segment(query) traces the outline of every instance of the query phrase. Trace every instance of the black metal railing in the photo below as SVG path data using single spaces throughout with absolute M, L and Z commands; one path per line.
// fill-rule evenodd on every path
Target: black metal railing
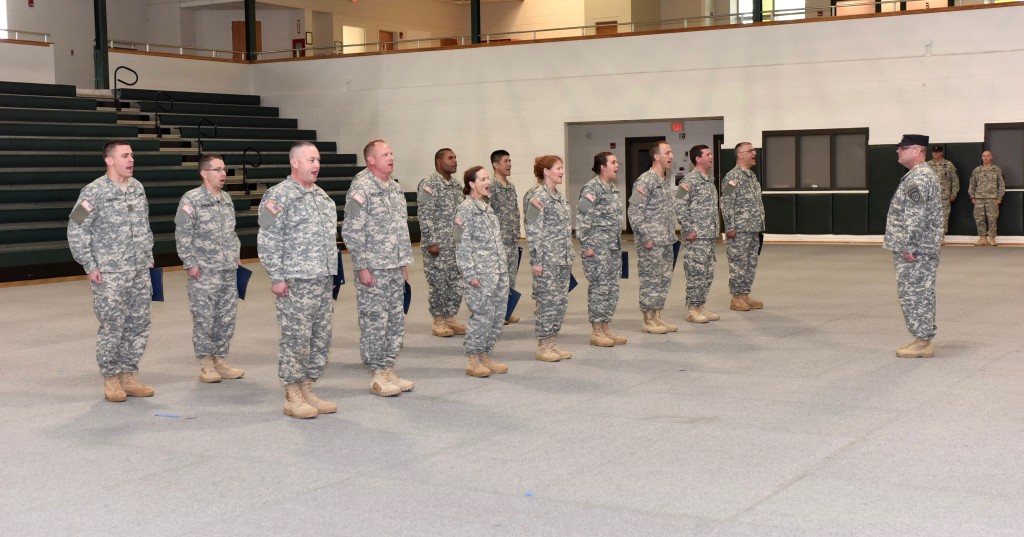
M 138 83 L 139 78 L 138 73 L 134 70 L 126 66 L 120 66 L 115 69 L 114 77 L 115 79 L 113 94 L 114 93 L 115 106 L 116 112 L 121 112 L 121 88 L 119 88 L 118 83 L 128 86 L 133 86 Z M 120 79 L 118 74 L 121 70 L 125 70 L 134 75 L 134 81 L 129 82 L 125 80 Z
M 163 91 L 158 91 L 154 97 L 154 126 L 157 138 L 162 138 L 162 132 L 160 124 L 160 112 L 169 112 L 173 110 L 174 104 L 173 96 L 168 93 Z M 166 97 L 166 100 L 161 99 Z
M 203 138 L 217 138 L 217 125 L 212 121 L 206 118 L 202 118 L 197 124 L 197 141 L 198 157 L 201 158 L 203 154 Z M 213 134 L 204 136 L 203 127 L 204 125 L 213 126 Z
M 246 147 L 243 152 L 242 165 L 242 183 L 244 192 L 247 196 L 251 191 L 251 187 L 248 182 L 247 175 L 247 167 L 250 166 L 257 168 L 262 165 L 262 156 L 259 150 L 252 147 Z M 248 158 L 249 152 L 253 152 L 258 159 L 256 163 L 249 162 Z

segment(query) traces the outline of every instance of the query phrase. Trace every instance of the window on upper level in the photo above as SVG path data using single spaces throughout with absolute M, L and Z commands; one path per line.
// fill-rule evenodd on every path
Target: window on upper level
M 842 129 L 787 131 L 767 131 L 763 133 L 761 161 L 765 190 L 862 190 L 867 188 L 867 151 L 868 129 Z
M 785 20 L 803 19 L 806 5 L 806 0 L 762 0 L 762 6 L 763 20 L 767 21 L 774 20 L 780 21 Z M 753 0 L 739 0 L 737 4 L 737 13 L 747 14 L 744 18 L 744 22 L 751 22 L 750 14 L 754 11 Z

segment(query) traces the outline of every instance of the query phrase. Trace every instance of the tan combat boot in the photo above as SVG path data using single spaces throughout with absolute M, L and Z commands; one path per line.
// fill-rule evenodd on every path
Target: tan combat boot
M 508 319 L 504 321 L 504 324 L 514 324 L 520 322 L 521 318 L 517 315 L 513 313 L 513 314 L 510 315 Z
M 710 319 L 707 318 L 700 310 L 699 306 L 688 306 L 688 314 L 686 320 L 692 323 L 708 323 Z
M 445 326 L 449 329 L 455 334 L 461 335 L 465 335 L 467 327 L 463 324 L 453 317 L 448 317 L 444 319 Z
M 542 339 L 538 339 L 538 348 L 535 354 L 535 359 L 540 361 L 551 362 L 557 362 L 563 359 L 561 355 L 553 350 L 550 343 L 551 338 L 544 338 Z
M 200 366 L 200 371 L 199 378 L 202 383 L 218 383 L 222 380 L 222 376 L 216 371 L 212 355 L 201 359 Z
M 155 391 L 152 387 L 143 384 L 137 380 L 132 372 L 123 372 L 119 374 L 121 386 L 127 396 L 136 397 L 149 397 L 154 395 Z
M 403 392 L 413 391 L 415 385 L 413 382 L 400 378 L 393 367 L 389 368 L 385 368 L 386 377 Z
M 301 419 L 315 418 L 318 414 L 318 410 L 305 401 L 301 392 L 299 383 L 285 384 L 286 402 L 283 411 L 285 415 Z
M 614 334 L 610 329 L 609 322 L 604 322 L 600 324 L 605 336 L 612 340 L 615 345 L 623 345 L 627 343 L 627 338 L 625 337 Z
M 989 246 L 998 246 L 998 244 L 995 236 L 988 236 L 987 241 Z
M 300 392 L 303 400 L 309 405 L 316 409 L 319 414 L 328 414 L 337 412 L 337 404 L 335 403 L 322 400 L 316 395 L 312 388 L 313 380 L 307 379 L 299 384 Z
M 122 388 L 120 382 L 118 375 L 104 377 L 104 397 L 107 401 L 114 402 L 124 402 L 126 399 L 126 394 Z
M 729 306 L 731 310 L 742 311 L 750 311 L 751 307 L 744 299 L 743 301 L 742 295 L 733 295 Z
M 928 341 L 920 339 L 916 339 L 909 344 L 897 349 L 896 353 L 897 357 L 908 358 L 929 358 L 934 356 L 934 349 L 931 341 Z
M 242 369 L 234 367 L 223 357 L 214 355 L 212 358 L 216 372 L 224 379 L 237 379 L 243 377 L 245 373 Z
M 661 316 L 661 310 L 654 310 L 654 320 L 663 327 L 669 332 L 678 332 L 678 325 L 668 323 L 663 320 Z
M 761 309 L 764 307 L 764 303 L 761 301 L 753 299 L 748 294 L 744 294 L 740 296 L 747 305 L 752 309 Z
M 665 334 L 668 332 L 667 328 L 658 323 L 654 319 L 654 311 L 645 311 L 643 314 L 644 321 L 642 331 L 646 333 L 657 334 Z
M 702 304 L 699 308 L 700 312 L 710 321 L 717 321 L 721 319 L 721 316 L 708 310 Z
M 984 235 L 979 235 L 979 239 L 978 240 L 975 244 L 975 246 L 987 246 L 988 244 L 987 237 Z
M 573 357 L 573 353 L 562 349 L 557 345 L 557 336 L 552 336 L 549 338 L 550 344 L 550 348 L 562 358 L 560 359 L 570 359 Z
M 489 369 L 492 374 L 502 374 L 508 372 L 508 366 L 505 364 L 493 361 L 488 355 L 487 353 L 480 353 L 478 357 L 480 364 Z
M 379 396 L 386 397 L 395 396 L 401 394 L 401 389 L 391 381 L 388 377 L 386 369 L 381 368 L 376 370 L 371 371 L 372 378 L 371 385 L 371 393 Z
M 432 335 L 440 337 L 451 337 L 454 333 L 451 329 L 447 327 L 443 316 L 433 316 Z
M 467 354 L 468 360 L 466 368 L 466 375 L 479 378 L 489 377 L 491 373 L 490 369 L 482 365 L 479 360 L 479 355 L 475 354 Z
M 616 343 L 604 333 L 601 327 L 601 323 L 592 323 L 592 333 L 590 339 L 590 345 L 602 347 L 613 347 Z

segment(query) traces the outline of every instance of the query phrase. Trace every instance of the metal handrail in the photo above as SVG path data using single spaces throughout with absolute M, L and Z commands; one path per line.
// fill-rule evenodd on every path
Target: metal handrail
M 154 125 L 157 138 L 162 138 L 162 133 L 160 125 L 160 112 L 170 112 L 174 106 L 174 100 L 172 95 L 164 91 L 158 91 L 155 95 L 153 100 L 154 106 Z M 168 106 L 166 109 L 160 106 L 166 102 L 161 100 L 161 96 L 166 97 Z
M 27 41 L 40 41 L 46 43 L 52 43 L 51 38 L 51 34 L 39 32 L 13 29 L 0 29 L 0 39 L 26 40 Z M 38 36 L 43 39 L 23 39 L 23 36 Z M 9 37 L 11 33 L 15 37 Z
M 257 168 L 261 166 L 263 161 L 261 152 L 250 146 L 243 149 L 242 170 L 242 183 L 244 192 L 247 196 L 251 191 L 251 187 L 248 182 L 247 177 L 247 166 L 251 166 Z M 257 163 L 250 163 L 248 160 L 248 155 L 250 151 L 254 152 L 259 159 Z
M 197 155 L 200 159 L 203 154 L 203 138 L 204 136 L 202 128 L 204 125 L 208 125 L 212 126 L 214 130 L 212 136 L 207 136 L 207 138 L 217 138 L 217 125 L 212 121 L 207 118 L 202 118 L 197 124 L 197 148 L 198 152 Z
M 116 112 L 121 112 L 121 102 L 120 98 L 121 94 L 121 88 L 118 87 L 118 83 L 124 84 L 128 86 L 132 86 L 136 85 L 139 79 L 139 76 L 137 72 L 129 67 L 123 65 L 116 68 L 114 74 L 115 81 L 114 88 L 115 108 Z M 134 81 L 130 82 L 118 78 L 118 74 L 122 69 L 132 73 L 135 77 Z

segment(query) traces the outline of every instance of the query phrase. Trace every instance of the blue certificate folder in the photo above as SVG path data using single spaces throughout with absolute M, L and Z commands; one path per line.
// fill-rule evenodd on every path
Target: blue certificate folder
M 673 244 L 673 272 L 675 269 L 676 265 L 682 244 L 679 240 Z
M 340 286 L 346 283 L 344 273 L 342 253 L 340 249 L 338 251 L 338 268 L 337 273 L 333 278 L 332 298 L 337 301 L 340 290 Z
M 410 307 L 412 295 L 411 287 L 408 282 L 404 282 L 404 294 L 403 305 L 404 313 L 407 315 Z
M 245 300 L 246 294 L 247 286 L 253 272 L 243 266 L 239 265 L 236 273 L 238 296 L 240 300 Z
M 578 282 L 572 273 L 570 271 L 570 276 L 569 283 L 568 292 L 570 292 L 575 288 L 578 286 Z
M 621 254 L 622 260 L 621 267 L 621 279 L 629 279 L 629 257 L 627 251 L 622 251 Z
M 164 301 L 163 274 L 163 267 L 155 267 L 149 269 L 151 280 L 152 293 L 151 298 L 152 301 Z

